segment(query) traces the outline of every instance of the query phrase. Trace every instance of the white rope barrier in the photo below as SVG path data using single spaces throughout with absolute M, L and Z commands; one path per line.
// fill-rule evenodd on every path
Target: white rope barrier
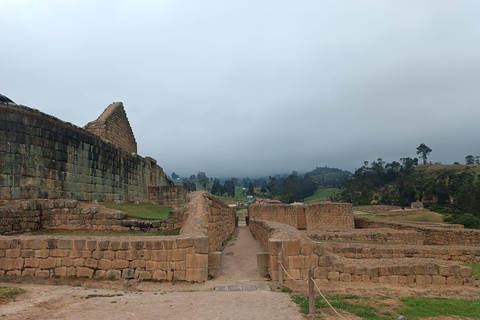
M 328 305 L 338 316 L 344 320 L 348 320 L 347 319 L 337 312 L 337 311 L 330 303 L 323 294 L 320 289 L 316 283 L 313 278 L 310 278 L 313 282 L 317 290 L 320 294 L 323 299 L 325 300 Z M 287 271 L 283 265 L 283 263 L 282 262 L 278 263 L 280 264 L 283 270 L 288 277 L 294 281 L 297 282 L 307 281 L 306 279 L 298 280 L 293 278 Z
M 308 281 L 304 279 L 300 280 L 294 279 L 287 271 L 284 267 L 282 262 L 280 262 L 280 264 L 282 268 L 289 278 L 290 278 L 294 281 L 297 282 Z
M 310 278 L 313 282 L 318 291 L 322 297 L 334 312 L 341 318 L 345 320 L 348 320 L 345 318 L 336 311 L 335 309 L 329 302 L 325 297 L 316 283 L 313 278 Z

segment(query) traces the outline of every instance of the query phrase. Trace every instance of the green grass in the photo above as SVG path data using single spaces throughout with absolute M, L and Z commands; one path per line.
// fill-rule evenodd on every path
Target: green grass
M 314 195 L 304 199 L 305 204 L 306 203 L 312 203 L 324 201 L 328 200 L 331 195 L 339 190 L 338 188 L 319 188 Z
M 19 294 L 24 292 L 24 290 L 16 287 L 0 287 L 0 302 L 4 302 L 10 299 L 14 299 L 15 296 Z
M 118 210 L 125 212 L 128 216 L 132 218 L 136 218 L 146 220 L 164 220 L 168 218 L 168 214 L 172 209 L 172 208 L 156 204 L 145 204 L 123 203 L 119 204 L 111 203 L 102 203 L 100 204 L 106 207 L 106 208 Z
M 369 218 L 388 221 L 411 222 L 419 222 L 444 223 L 444 215 L 434 212 L 428 211 L 415 212 L 411 212 L 411 213 L 407 211 L 396 214 L 382 215 L 380 214 L 366 213 L 362 211 L 354 210 L 354 214 L 361 217 Z
M 99 231 L 77 230 L 41 230 L 33 232 L 31 234 L 40 235 L 48 235 L 71 236 L 110 236 L 114 237 L 129 236 L 162 236 L 179 235 L 180 229 L 174 229 L 172 230 L 161 230 L 153 232 L 131 231 L 110 231 L 112 232 L 104 231 Z
M 402 315 L 407 319 L 421 319 L 429 317 L 446 316 L 460 316 L 469 319 L 480 319 L 480 300 L 456 299 L 426 298 L 409 297 L 403 298 L 378 297 L 374 298 L 354 296 L 356 295 L 342 296 L 327 296 L 327 299 L 337 311 L 342 310 L 366 320 L 390 320 Z M 293 295 L 292 300 L 300 306 L 302 313 L 307 314 L 309 309 L 308 296 L 300 295 Z M 318 296 L 315 300 L 317 310 L 317 314 L 334 314 L 323 299 Z M 390 300 L 394 303 L 386 303 L 386 300 Z
M 448 316 L 458 316 L 467 317 L 471 319 L 480 319 L 480 300 L 456 299 L 428 298 L 422 298 L 406 297 L 399 300 L 405 305 L 396 311 L 407 319 L 414 319 L 412 318 L 420 319 L 425 317 Z
M 480 278 L 480 263 L 476 263 L 478 264 L 461 264 L 468 267 L 471 267 L 473 270 L 473 277 L 478 278 Z

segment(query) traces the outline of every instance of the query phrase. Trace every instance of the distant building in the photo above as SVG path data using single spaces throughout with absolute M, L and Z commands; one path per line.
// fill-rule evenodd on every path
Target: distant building
M 411 209 L 423 209 L 424 207 L 423 203 L 419 201 L 415 202 L 412 202 L 411 205 Z
M 229 201 L 224 203 L 230 207 L 236 207 L 240 205 L 240 203 L 235 201 Z
M 294 202 L 289 205 L 291 205 L 300 206 L 305 204 L 301 202 L 300 202 Z
M 256 198 L 255 200 L 255 204 L 282 204 L 282 202 L 278 200 L 262 198 Z

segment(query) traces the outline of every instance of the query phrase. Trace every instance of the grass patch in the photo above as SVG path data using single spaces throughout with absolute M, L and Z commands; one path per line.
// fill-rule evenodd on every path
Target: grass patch
M 473 270 L 473 277 L 478 278 L 480 278 L 480 263 L 476 264 L 461 264 L 464 266 L 471 267 Z
M 47 235 L 70 236 L 110 236 L 114 237 L 129 236 L 164 236 L 179 235 L 180 229 L 166 230 L 161 230 L 153 232 L 131 231 L 102 231 L 76 230 L 48 230 L 44 229 L 30 233 L 36 235 Z
M 391 320 L 392 313 L 389 311 L 382 311 L 379 303 L 375 303 L 375 301 L 368 298 L 362 298 L 354 295 L 344 296 L 337 296 L 328 296 L 327 299 L 334 308 L 338 310 L 343 310 L 362 318 L 362 319 L 375 320 Z M 300 306 L 302 314 L 308 314 L 309 308 L 308 296 L 292 296 L 292 300 Z M 330 314 L 334 313 L 320 296 L 315 299 L 315 304 L 317 309 L 317 313 Z M 389 315 L 382 314 L 387 312 Z
M 354 214 L 362 217 L 381 220 L 388 221 L 411 222 L 421 222 L 440 223 L 444 223 L 444 216 L 438 213 L 429 211 L 413 212 L 410 213 L 406 211 L 398 214 L 390 214 L 386 215 L 369 213 L 361 212 L 363 211 L 354 210 Z
M 24 292 L 24 290 L 16 287 L 0 287 L 0 302 L 4 303 L 5 302 L 11 299 L 14 299 L 16 295 L 17 295 Z
M 429 317 L 452 316 L 457 316 L 464 317 L 468 319 L 480 319 L 480 300 L 456 299 L 428 298 L 407 297 L 403 298 L 377 297 L 373 298 L 354 296 L 356 295 L 342 296 L 335 295 L 326 297 L 333 307 L 340 312 L 341 310 L 357 316 L 363 319 L 372 320 L 390 320 L 402 315 L 407 319 L 421 319 Z M 307 314 L 309 309 L 308 296 L 302 295 L 293 295 L 292 300 L 300 306 L 302 313 Z M 335 314 L 321 297 L 317 297 L 315 301 L 317 313 L 333 315 Z
M 118 210 L 125 212 L 128 216 L 132 218 L 136 218 L 146 220 L 164 220 L 168 218 L 169 212 L 173 210 L 172 208 L 156 204 L 148 204 L 144 203 L 140 204 L 128 203 L 123 203 L 119 204 L 113 203 L 100 203 L 107 208 Z
M 404 315 L 406 319 L 429 317 L 442 316 L 458 316 L 467 317 L 473 319 L 480 319 L 480 300 L 456 299 L 430 298 L 422 298 L 406 297 L 399 300 L 405 305 L 397 310 L 398 313 Z
M 338 188 L 319 188 L 315 193 L 315 194 L 311 196 L 304 199 L 305 204 L 306 203 L 314 203 L 323 201 L 327 201 L 331 195 L 339 190 Z

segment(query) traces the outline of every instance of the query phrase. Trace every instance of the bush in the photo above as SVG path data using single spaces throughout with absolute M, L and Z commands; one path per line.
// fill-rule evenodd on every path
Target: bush
M 480 229 L 480 219 L 470 214 L 466 213 L 461 213 L 463 214 L 455 214 L 451 216 L 444 219 L 444 221 L 454 224 L 460 224 L 464 225 L 465 228 L 474 229 Z
M 372 205 L 376 205 L 379 203 L 375 200 L 372 200 L 370 204 Z

